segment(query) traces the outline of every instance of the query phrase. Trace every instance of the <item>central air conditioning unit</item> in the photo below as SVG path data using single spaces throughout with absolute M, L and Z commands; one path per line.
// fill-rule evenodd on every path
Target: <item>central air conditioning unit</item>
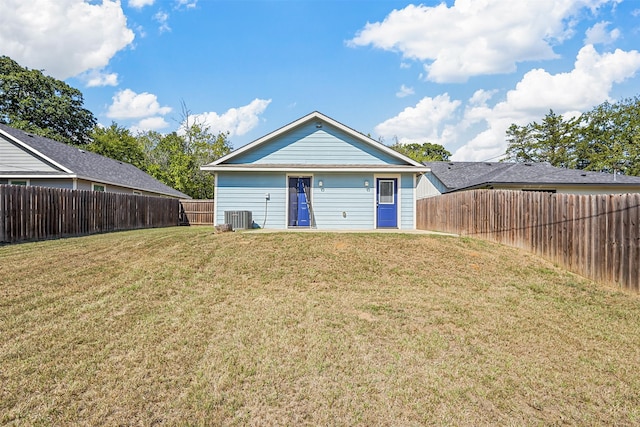
M 251 229 L 253 224 L 251 211 L 224 211 L 224 217 L 226 225 L 231 223 L 232 229 Z

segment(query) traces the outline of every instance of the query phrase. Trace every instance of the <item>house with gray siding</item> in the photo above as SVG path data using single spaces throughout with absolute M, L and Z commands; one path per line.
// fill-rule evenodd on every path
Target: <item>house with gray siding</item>
M 554 167 L 547 162 L 533 163 L 486 162 L 426 162 L 429 171 L 420 178 L 417 189 L 417 195 L 418 199 L 436 196 L 446 193 L 478 189 L 494 189 L 577 194 L 597 194 L 640 193 L 640 177 Z
M 90 190 L 178 198 L 191 198 L 183 193 L 164 184 L 130 164 L 112 159 L 75 147 L 0 124 L 0 184 L 36 186 L 77 190 Z
M 429 169 L 425 166 L 319 112 L 314 112 L 264 136 L 201 168 L 215 174 L 215 225 L 228 223 L 234 215 L 252 218 L 248 227 L 274 229 L 300 228 L 335 229 L 370 229 L 383 228 L 416 229 L 415 211 L 417 178 Z

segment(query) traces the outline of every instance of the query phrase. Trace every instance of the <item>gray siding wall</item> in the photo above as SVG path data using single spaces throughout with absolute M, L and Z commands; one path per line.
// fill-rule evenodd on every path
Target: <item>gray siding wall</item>
M 100 184 L 105 186 L 107 192 L 127 194 L 133 194 L 134 189 L 127 187 L 116 186 L 109 184 L 105 184 L 95 181 L 77 180 L 77 190 L 92 190 L 92 183 Z M 168 197 L 161 195 L 157 194 L 139 190 L 135 190 L 142 195 L 150 196 L 163 197 Z
M 30 179 L 30 186 L 37 186 L 53 188 L 68 189 L 73 189 L 73 179 Z
M 73 179 L 34 179 L 30 178 L 28 183 L 32 186 L 37 186 L 53 188 L 69 189 L 73 189 Z M 133 194 L 134 190 L 130 188 L 104 184 L 108 192 L 127 194 Z M 92 190 L 92 181 L 78 180 L 77 183 L 77 190 Z M 159 196 L 158 194 L 140 191 L 141 195 L 154 196 Z M 0 183 L 4 183 L 1 180 Z
M 556 189 L 558 193 L 562 193 L 582 195 L 589 194 L 617 194 L 636 193 L 640 193 L 640 186 L 634 187 L 595 187 L 586 189 L 582 187 L 557 187 Z
M 35 186 L 51 188 L 68 189 L 73 189 L 73 183 L 72 179 L 35 179 L 26 177 L 28 178 L 20 178 L 22 179 L 14 178 L 0 179 L 0 184 L 9 184 L 10 181 L 21 180 L 28 180 L 30 186 Z
M 552 184 L 528 185 L 502 185 L 498 184 L 494 185 L 494 189 L 514 190 L 545 191 L 554 190 L 559 193 L 582 195 L 615 194 L 640 193 L 640 185 L 634 186 L 623 186 L 601 185 L 590 184 L 580 185 Z
M 432 172 L 428 172 L 418 177 L 417 190 L 417 199 L 420 199 L 437 196 L 443 194 L 447 191 L 446 187 L 435 177 Z
M 0 159 L 2 159 L 0 166 L 0 170 L 12 172 L 14 171 L 19 172 L 31 171 L 29 172 L 39 171 L 54 172 L 60 170 L 53 167 L 47 163 L 35 157 L 30 153 L 17 146 L 13 143 L 0 136 Z
M 92 190 L 91 182 L 86 181 L 78 180 L 77 185 L 77 189 L 80 190 Z

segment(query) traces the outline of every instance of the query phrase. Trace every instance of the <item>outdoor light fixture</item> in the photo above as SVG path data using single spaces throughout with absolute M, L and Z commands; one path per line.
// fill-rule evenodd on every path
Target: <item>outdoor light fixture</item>
M 364 182 L 364 186 L 365 188 L 369 188 L 370 182 L 369 184 L 369 180 L 365 180 Z
M 323 186 L 323 182 L 324 181 L 320 180 L 318 182 L 318 187 L 322 188 Z

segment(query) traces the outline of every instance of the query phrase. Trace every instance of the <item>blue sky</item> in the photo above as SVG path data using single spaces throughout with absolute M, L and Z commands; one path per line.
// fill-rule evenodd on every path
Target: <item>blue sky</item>
M 640 95 L 640 2 L 633 0 L 472 0 L 412 2 L 379 0 L 284 1 L 152 0 L 93 1 L 71 0 L 0 0 L 0 51 L 27 67 L 39 69 L 82 90 L 86 105 L 105 126 L 114 121 L 133 130 L 175 131 L 180 125 L 182 103 L 213 131 L 228 131 L 235 149 L 315 110 L 388 144 L 395 142 L 433 142 L 443 144 L 457 160 L 487 160 L 500 158 L 506 147 L 504 130 L 512 123 L 524 124 L 541 119 L 550 109 L 570 117 L 603 102 Z

